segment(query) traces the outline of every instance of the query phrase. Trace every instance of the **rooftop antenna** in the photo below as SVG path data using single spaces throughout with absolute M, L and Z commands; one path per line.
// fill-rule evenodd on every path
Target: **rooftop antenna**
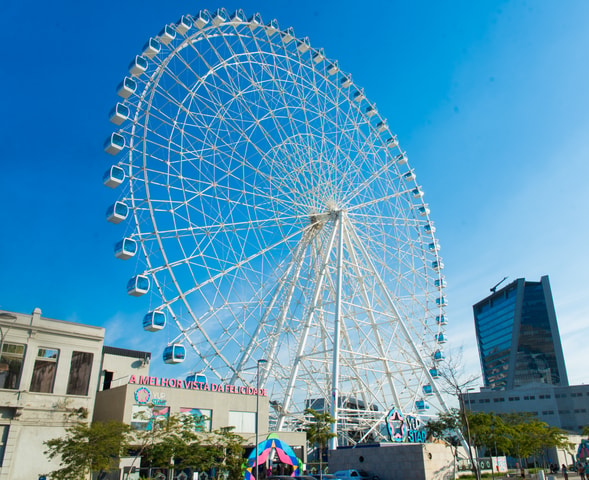
M 490 289 L 491 292 L 494 293 L 496 292 L 498 286 L 505 281 L 508 277 L 506 275 L 504 278 L 492 287 Z

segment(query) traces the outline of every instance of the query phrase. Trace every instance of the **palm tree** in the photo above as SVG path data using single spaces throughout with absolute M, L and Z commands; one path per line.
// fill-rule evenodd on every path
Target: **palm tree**
M 330 430 L 335 421 L 334 417 L 328 412 L 319 412 L 311 408 L 307 408 L 304 413 L 311 416 L 310 422 L 306 428 L 307 439 L 310 445 L 319 444 L 320 477 L 322 476 L 323 470 L 322 466 L 323 452 L 327 446 L 328 440 L 337 436 L 337 435 Z

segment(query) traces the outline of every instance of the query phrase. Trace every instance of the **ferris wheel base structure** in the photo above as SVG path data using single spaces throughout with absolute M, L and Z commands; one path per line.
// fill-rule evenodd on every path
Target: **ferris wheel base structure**
M 352 445 L 386 439 L 386 418 L 392 407 L 406 414 L 432 415 L 447 408 L 435 382 L 443 356 L 446 324 L 443 267 L 429 208 L 406 155 L 384 117 L 348 73 L 306 38 L 297 38 L 292 28 L 281 29 L 276 20 L 264 22 L 258 13 L 248 18 L 240 9 L 231 14 L 223 9 L 186 15 L 151 38 L 129 64 L 129 73 L 116 89 L 119 100 L 108 116 L 116 128 L 106 141 L 103 150 L 118 160 L 105 172 L 102 183 L 120 194 L 106 213 L 107 220 L 126 230 L 115 243 L 115 257 L 134 264 L 136 273 L 127 284 L 128 295 L 147 298 L 148 306 L 142 328 L 163 337 L 165 363 L 181 364 L 188 375 L 202 374 L 222 382 L 265 386 L 272 400 L 275 429 L 300 429 L 310 421 L 306 409 L 320 404 L 334 416 L 334 444 Z

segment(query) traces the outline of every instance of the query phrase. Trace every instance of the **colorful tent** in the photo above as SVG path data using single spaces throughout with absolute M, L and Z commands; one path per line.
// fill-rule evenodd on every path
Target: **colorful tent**
M 259 465 L 264 464 L 274 449 L 280 462 L 293 466 L 293 471 L 292 476 L 300 474 L 300 468 L 299 461 L 291 447 L 286 443 L 282 441 L 274 434 L 270 434 L 267 439 L 261 442 L 257 446 L 257 456 Z M 256 451 L 254 448 L 248 458 L 245 476 L 245 480 L 255 480 L 256 455 Z

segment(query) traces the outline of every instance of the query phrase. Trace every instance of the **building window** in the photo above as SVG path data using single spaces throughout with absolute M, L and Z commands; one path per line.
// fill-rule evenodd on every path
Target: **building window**
M 30 387 L 30 392 L 53 393 L 54 382 L 56 373 L 59 350 L 46 348 L 39 348 L 33 371 Z
M 255 424 L 256 412 L 229 411 L 228 420 L 229 426 L 235 427 L 235 432 L 246 433 L 251 433 L 255 432 Z
M 211 426 L 212 410 L 208 409 L 202 409 L 187 407 L 180 407 L 180 416 L 188 416 L 193 418 L 195 430 L 199 431 L 210 432 L 211 430 Z
M 92 369 L 93 357 L 92 353 L 73 351 L 72 356 L 69 378 L 66 394 L 71 395 L 82 395 L 86 396 L 88 392 L 89 383 Z
M 3 462 L 5 453 L 5 449 L 7 441 L 9 429 L 9 425 L 0 425 L 0 467 L 3 466 Z
M 113 377 L 114 372 L 110 371 L 104 370 L 104 375 L 103 390 L 107 390 L 111 388 L 111 385 Z
M 25 345 L 21 344 L 5 343 L 2 346 L 2 353 L 0 357 L 0 388 L 11 389 L 18 389 L 19 387 L 21 374 L 25 351 Z

